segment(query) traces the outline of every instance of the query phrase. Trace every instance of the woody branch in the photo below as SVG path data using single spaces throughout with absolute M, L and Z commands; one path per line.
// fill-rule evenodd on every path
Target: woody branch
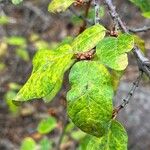
M 133 54 L 134 54 L 137 60 L 139 68 L 139 70 L 143 71 L 150 79 L 150 63 L 149 59 L 145 57 L 141 50 L 136 46 L 134 46 L 133 50 Z M 126 33 L 129 33 L 129 30 L 128 29 L 123 22 L 119 16 L 119 15 L 116 11 L 116 9 L 112 2 L 112 0 L 105 0 L 105 2 L 107 6 L 110 11 L 110 14 L 113 20 L 117 21 L 119 25 L 121 30 Z

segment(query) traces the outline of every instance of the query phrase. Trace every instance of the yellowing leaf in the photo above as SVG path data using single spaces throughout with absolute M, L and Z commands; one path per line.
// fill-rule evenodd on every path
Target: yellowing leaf
M 49 11 L 54 13 L 59 12 L 65 11 L 71 4 L 75 2 L 75 0 L 51 0 L 53 1 L 49 4 L 48 9 Z
M 29 137 L 25 138 L 22 142 L 21 146 L 21 150 L 35 150 L 36 148 L 36 143 L 32 138 Z
M 70 67 L 73 61 L 72 59 L 71 59 L 73 55 L 71 51 L 71 47 L 68 45 L 64 45 L 55 50 L 42 50 L 38 51 L 33 60 L 33 69 L 32 73 L 30 77 L 26 83 L 16 96 L 15 101 L 26 101 L 31 99 L 47 97 L 47 96 L 51 98 L 46 100 L 49 101 L 57 94 L 57 93 L 60 89 L 65 71 Z
M 142 13 L 142 14 L 145 18 L 149 18 L 150 20 L 150 11 L 146 12 Z
M 75 38 L 72 44 L 72 48 L 74 52 L 84 52 L 90 50 L 95 47 L 98 43 L 100 41 L 104 38 L 106 29 L 102 26 L 98 24 L 97 25 L 93 25 L 95 26 L 90 27 L 83 32 L 78 36 Z
M 120 82 L 122 76 L 124 72 L 125 71 L 121 71 L 111 70 L 110 71 L 112 78 L 112 83 L 114 90 L 114 92 L 116 92 L 118 88 L 118 86 Z
M 5 16 L 6 15 L 1 15 L 0 18 L 0 25 L 5 25 L 9 23 L 9 17 Z
M 90 139 L 88 144 L 87 145 L 86 150 L 117 150 L 115 149 L 120 150 L 127 150 L 127 146 L 128 138 L 127 133 L 122 125 L 118 122 L 114 120 L 113 120 L 110 128 L 107 134 L 102 137 L 103 138 L 89 137 L 92 139 Z
M 114 37 L 110 37 L 106 38 L 99 42 L 96 48 L 96 50 L 97 56 L 100 62 L 105 65 L 113 69 L 118 70 L 123 70 L 127 67 L 128 63 L 127 52 L 131 51 L 134 46 L 134 40 L 133 36 L 132 36 L 128 34 L 122 34 L 116 38 Z
M 2 41 L 0 43 L 0 57 L 2 57 L 6 55 L 7 53 L 7 47 L 8 47 L 6 43 Z
M 69 76 L 69 80 L 71 84 L 71 90 L 67 93 L 68 109 L 68 114 L 73 123 L 83 131 L 89 134 L 97 136 L 101 136 L 105 134 L 108 128 L 109 123 L 112 117 L 112 113 L 113 109 L 112 106 L 113 90 L 111 78 L 110 74 L 104 66 L 96 62 L 92 61 L 83 61 L 75 64 L 72 68 Z
M 11 45 L 18 46 L 25 46 L 26 44 L 26 39 L 22 37 L 18 36 L 10 36 L 12 37 L 8 37 L 6 40 L 7 43 Z

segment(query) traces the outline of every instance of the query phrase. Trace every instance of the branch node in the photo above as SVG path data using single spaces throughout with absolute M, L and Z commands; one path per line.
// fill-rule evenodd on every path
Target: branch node
M 91 60 L 94 56 L 96 51 L 94 50 L 96 49 L 93 49 L 86 52 L 83 52 L 77 53 L 74 55 L 75 57 L 78 61 L 85 60 Z

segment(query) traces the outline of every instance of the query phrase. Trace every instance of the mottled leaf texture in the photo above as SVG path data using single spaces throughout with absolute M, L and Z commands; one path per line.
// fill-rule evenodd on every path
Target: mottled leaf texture
M 72 68 L 69 76 L 69 80 L 71 84 L 71 90 L 67 93 L 68 109 L 68 114 L 71 119 L 76 126 L 77 126 L 83 131 L 92 135 L 94 135 L 99 137 L 101 136 L 107 131 L 109 122 L 110 122 L 112 115 L 112 106 L 113 90 L 111 77 L 109 73 L 105 67 L 101 64 L 96 63 L 98 62 L 92 61 L 83 61 L 75 64 Z
M 48 98 L 49 101 L 56 95 L 60 88 L 62 83 L 64 73 L 72 63 L 73 62 L 72 57 L 71 47 L 68 45 L 64 45 L 55 50 L 42 50 L 38 51 L 33 60 L 33 70 L 31 75 L 29 79 L 17 95 L 15 99 L 17 101 L 26 101 L 31 99 L 38 98 L 48 97 L 49 99 Z
M 128 138 L 127 133 L 123 126 L 118 122 L 114 120 L 113 120 L 110 128 L 107 134 L 100 138 L 93 137 L 92 136 L 90 141 L 89 139 L 89 143 L 88 143 L 86 148 L 84 149 L 87 150 L 127 150 L 127 148 Z M 83 148 L 82 150 L 84 150 Z
M 130 0 L 130 1 L 140 8 L 143 13 L 142 14 L 144 17 L 149 18 L 150 18 L 150 0 Z
M 48 9 L 49 11 L 54 13 L 58 12 L 62 12 L 66 10 L 71 4 L 75 2 L 75 0 L 51 0 L 53 1 L 49 4 Z
M 92 26 L 85 30 L 85 31 L 75 38 L 72 44 L 72 47 L 75 52 L 84 52 L 90 50 L 96 46 L 98 42 L 104 38 L 106 29 L 102 26 L 98 24 L 93 26 Z
M 132 36 L 128 34 L 122 34 L 116 38 L 114 37 L 109 37 L 105 38 L 101 41 L 98 44 L 96 48 L 96 52 L 98 57 L 98 60 L 103 64 L 113 69 L 118 70 L 123 70 L 127 67 L 128 63 L 128 58 L 126 53 L 132 50 L 132 49 L 134 45 L 134 40 L 133 36 Z

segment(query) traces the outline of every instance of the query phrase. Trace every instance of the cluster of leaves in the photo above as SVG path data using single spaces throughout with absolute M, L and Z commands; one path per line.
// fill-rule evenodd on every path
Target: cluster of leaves
M 51 50 L 43 49 L 39 50 L 36 54 L 33 59 L 33 70 L 31 75 L 29 79 L 26 83 L 21 89 L 17 95 L 14 100 L 17 101 L 27 101 L 33 99 L 39 98 L 43 98 L 46 102 L 50 102 L 59 91 L 61 87 L 63 81 L 63 77 L 66 71 L 71 68 L 69 75 L 69 80 L 71 87 L 70 91 L 67 94 L 67 102 L 68 104 L 67 108 L 68 114 L 73 123 L 80 129 L 88 134 L 86 144 L 84 142 L 79 149 L 93 150 L 97 150 L 99 149 L 104 150 L 108 149 L 112 150 L 118 148 L 119 150 L 123 150 L 127 149 L 127 141 L 128 139 L 127 134 L 123 126 L 119 122 L 112 118 L 113 110 L 113 101 L 114 94 L 116 90 L 117 85 L 115 85 L 116 79 L 117 81 L 120 76 L 114 79 L 115 78 L 111 75 L 111 71 L 117 74 L 118 71 L 121 72 L 126 68 L 128 64 L 128 60 L 127 53 L 131 51 L 134 46 L 134 37 L 128 34 L 121 34 L 117 37 L 105 37 L 106 29 L 101 25 L 97 24 L 88 28 L 74 39 L 71 39 L 61 43 L 55 48 Z M 77 1 L 73 0 L 53 0 L 49 5 L 49 11 L 54 13 L 64 11 L 72 4 Z M 95 48 L 96 52 L 92 60 L 88 60 L 76 61 L 75 55 L 79 53 L 85 53 Z M 39 128 L 39 132 L 46 132 L 41 125 Z M 48 123 L 44 123 L 45 125 Z
M 38 125 L 37 129 L 37 133 L 41 135 L 42 136 L 41 140 L 37 143 L 36 142 L 33 138 L 29 137 L 26 137 L 22 142 L 21 146 L 21 150 L 33 150 L 37 149 L 44 150 L 51 150 L 53 146 L 53 141 L 49 140 L 46 136 L 46 134 L 47 134 L 51 132 L 56 128 L 57 124 L 57 122 L 55 118 L 53 117 L 48 117 L 46 118 L 41 120 Z
M 132 49 L 134 45 L 134 39 L 131 35 L 125 34 L 120 34 L 117 38 L 113 37 L 105 37 L 106 29 L 101 25 L 97 24 L 88 28 L 81 34 L 67 44 L 60 44 L 56 49 L 52 50 L 39 50 L 35 56 L 33 60 L 33 70 L 31 75 L 29 79 L 23 87 L 16 96 L 15 101 L 26 101 L 31 99 L 40 98 L 44 98 L 46 102 L 52 100 L 59 90 L 62 84 L 64 74 L 68 68 L 72 67 L 69 75 L 69 79 L 71 86 L 71 90 L 67 93 L 68 109 L 68 114 L 73 123 L 83 131 L 91 135 L 88 146 L 90 150 L 93 146 L 92 141 L 96 141 L 94 149 L 99 149 L 99 147 L 104 147 L 103 150 L 107 147 L 119 147 L 123 150 L 127 148 L 127 135 L 123 127 L 116 121 L 112 120 L 113 105 L 112 101 L 114 94 L 113 79 L 107 68 L 108 67 L 114 70 L 120 71 L 125 69 L 128 63 L 127 54 Z M 96 53 L 94 58 L 90 61 L 86 60 L 75 63 L 75 59 L 73 56 L 77 53 L 86 52 L 94 48 L 96 46 Z
M 44 150 L 50 150 L 54 149 L 55 144 L 56 146 L 56 141 L 55 141 L 52 139 L 48 139 L 48 134 L 52 132 L 58 128 L 59 128 L 59 126 L 55 118 L 51 116 L 52 117 L 47 116 L 49 117 L 46 117 L 40 121 L 36 129 L 35 135 L 36 133 L 40 138 L 35 141 L 32 137 L 28 137 L 24 138 L 21 144 L 21 150 L 33 150 L 37 149 Z M 70 138 L 74 140 L 79 142 L 79 140 L 85 141 L 85 139 L 89 138 L 85 133 L 80 130 L 79 131 L 72 122 L 68 123 L 64 131 L 65 133 L 64 137 L 63 135 L 62 144 L 68 143 L 66 142 L 70 141 Z M 80 149 L 81 147 L 82 146 L 77 147 Z
M 28 62 L 30 58 L 29 59 L 29 54 L 27 50 L 26 51 L 27 45 L 27 43 L 25 38 L 18 36 L 9 36 L 11 37 L 6 37 L 2 39 L 1 39 L 0 43 L 0 71 L 2 72 L 6 70 L 7 70 L 7 64 L 6 66 L 4 62 L 3 64 L 3 59 L 1 59 L 2 58 L 7 57 L 8 53 L 9 55 L 8 48 L 9 47 L 11 47 L 11 50 L 14 49 L 15 55 L 15 57 L 22 59 L 22 60 Z M 20 108 L 17 106 L 13 104 L 12 100 L 16 95 L 18 91 L 21 87 L 21 86 L 16 83 L 12 82 L 9 82 L 6 87 L 7 91 L 4 96 L 4 99 L 6 102 L 10 112 L 14 115 L 16 116 L 20 112 Z

